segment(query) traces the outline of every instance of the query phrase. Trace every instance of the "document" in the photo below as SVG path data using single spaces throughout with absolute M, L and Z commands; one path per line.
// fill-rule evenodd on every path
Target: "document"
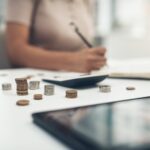
M 113 60 L 109 61 L 109 70 L 110 74 L 109 76 L 113 78 L 121 78 L 138 79 L 143 79 L 150 80 L 150 58 L 144 59 L 144 58 L 142 59 L 137 59 L 121 60 Z

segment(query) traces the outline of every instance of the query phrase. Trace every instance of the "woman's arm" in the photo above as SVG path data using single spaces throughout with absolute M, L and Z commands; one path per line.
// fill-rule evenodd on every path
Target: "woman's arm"
M 28 41 L 29 37 L 29 28 L 26 26 L 22 24 L 12 23 L 7 23 L 6 36 L 6 44 L 8 52 L 8 55 L 12 63 L 18 65 L 28 67 L 38 68 L 52 70 L 64 70 L 82 72 L 87 72 L 98 69 L 106 63 L 105 52 L 106 50 L 103 48 L 96 48 L 92 50 L 90 49 L 82 50 L 78 52 L 59 52 L 47 50 L 36 46 L 30 45 Z

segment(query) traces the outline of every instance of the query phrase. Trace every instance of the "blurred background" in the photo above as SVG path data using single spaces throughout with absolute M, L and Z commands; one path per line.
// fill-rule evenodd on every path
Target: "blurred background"
M 101 44 L 108 48 L 108 58 L 113 59 L 118 59 L 122 60 L 124 59 L 143 58 L 147 57 L 148 59 L 150 56 L 150 0 L 96 0 L 95 3 L 95 24 L 96 42 L 98 45 Z M 7 0 L 0 0 L 0 30 L 1 34 L 0 39 L 0 57 L 3 57 L 0 61 L 3 66 L 7 67 L 6 63 L 4 63 L 6 60 L 4 52 L 2 50 L 5 48 L 2 48 L 3 44 L 3 35 L 2 33 L 5 27 L 5 16 L 6 4 Z
M 146 57 L 150 57 L 150 0 L 97 0 L 97 10 L 96 27 L 96 31 L 97 35 L 102 37 L 103 40 L 104 38 L 104 44 L 108 49 L 109 50 L 108 54 L 109 58 L 116 59 L 128 59 Z

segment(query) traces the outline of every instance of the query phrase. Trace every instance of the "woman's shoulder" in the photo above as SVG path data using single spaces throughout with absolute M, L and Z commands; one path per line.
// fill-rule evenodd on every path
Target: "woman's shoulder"
M 30 23 L 31 16 L 33 9 L 34 0 L 7 0 L 7 5 L 6 20 L 8 22 L 12 22 L 23 23 L 27 25 L 31 24 Z
M 35 1 L 33 0 L 7 0 L 7 3 L 8 5 L 11 4 L 17 5 L 22 4 L 31 4 Z

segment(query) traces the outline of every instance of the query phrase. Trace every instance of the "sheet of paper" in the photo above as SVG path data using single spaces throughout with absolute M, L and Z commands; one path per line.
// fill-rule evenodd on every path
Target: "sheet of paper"
M 121 60 L 110 60 L 109 63 L 109 68 L 110 76 L 113 77 L 121 77 L 126 78 L 128 77 L 135 78 L 150 79 L 150 58 L 144 59 L 144 58 L 142 59 L 137 59 Z
M 46 73 L 58 75 L 58 72 L 52 72 L 39 70 L 31 69 L 22 69 L 18 70 L 4 70 L 0 71 L 0 75 L 6 73 L 10 75 L 4 76 L 0 76 L 0 84 L 5 83 L 3 82 L 8 82 L 12 83 L 13 87 L 12 91 L 5 92 L 1 90 L 0 91 L 1 109 L 3 109 L 3 105 L 5 105 L 4 109 L 9 108 L 14 109 L 14 111 L 16 111 L 21 109 L 23 108 L 20 108 L 15 104 L 17 100 L 22 99 L 29 99 L 30 101 L 30 105 L 22 109 L 25 109 L 31 113 L 34 112 L 44 111 L 49 110 L 53 110 L 69 108 L 84 106 L 114 102 L 115 102 L 134 99 L 141 98 L 150 97 L 150 81 L 129 80 L 109 79 L 105 80 L 101 83 L 110 85 L 112 87 L 112 91 L 109 93 L 103 93 L 99 92 L 99 88 L 97 87 L 86 89 L 82 89 L 78 90 L 78 98 L 74 99 L 69 99 L 65 97 L 65 91 L 68 89 L 63 87 L 57 86 L 55 86 L 55 95 L 51 96 L 44 96 L 43 100 L 39 101 L 37 101 L 33 100 L 33 94 L 39 93 L 43 93 L 44 91 L 44 84 L 48 84 L 47 83 L 41 82 L 41 88 L 38 90 L 33 91 L 29 90 L 29 95 L 27 96 L 21 96 L 21 97 L 16 95 L 16 87 L 15 80 L 14 82 L 15 77 L 21 77 L 31 75 L 34 77 L 30 80 L 41 80 L 41 75 Z M 137 89 L 133 91 L 127 91 L 126 88 L 128 86 L 133 86 Z

